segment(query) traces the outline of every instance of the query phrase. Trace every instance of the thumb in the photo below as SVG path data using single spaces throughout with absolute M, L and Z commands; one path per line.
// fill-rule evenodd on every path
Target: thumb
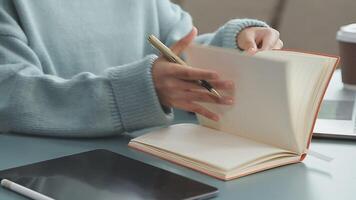
M 258 50 L 256 45 L 257 44 L 253 43 L 254 45 L 251 46 L 253 47 L 248 48 L 246 51 L 248 55 L 254 55 L 257 51 Z
M 177 55 L 178 55 L 193 41 L 197 34 L 197 30 L 196 27 L 193 27 L 192 31 L 180 40 L 171 46 L 171 50 Z
M 248 37 L 245 37 L 244 41 L 241 41 L 239 45 L 240 48 L 247 52 L 247 54 L 252 55 L 254 55 L 257 51 L 258 50 L 257 45 L 255 39 L 252 34 Z

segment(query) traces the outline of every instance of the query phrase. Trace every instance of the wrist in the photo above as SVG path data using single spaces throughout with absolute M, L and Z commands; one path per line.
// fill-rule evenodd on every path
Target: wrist
M 169 123 L 172 119 L 172 114 L 167 112 L 161 108 L 154 86 L 152 78 L 152 66 L 157 57 L 156 55 L 147 55 L 144 59 L 125 65 L 114 67 L 107 71 L 107 75 L 109 79 L 114 97 L 115 107 L 118 111 L 119 117 L 123 126 L 126 131 L 130 131 L 147 127 L 163 125 Z
M 264 22 L 259 20 L 251 19 L 233 19 L 226 23 L 225 28 L 224 26 L 225 32 L 223 40 L 223 47 L 237 49 L 241 50 L 241 49 L 238 44 L 237 39 L 240 32 L 247 28 L 252 27 L 270 27 Z

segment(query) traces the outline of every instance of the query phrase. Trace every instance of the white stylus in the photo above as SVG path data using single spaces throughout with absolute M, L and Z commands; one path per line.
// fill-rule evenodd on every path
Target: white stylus
M 2 186 L 8 189 L 18 193 L 26 197 L 30 198 L 34 200 L 54 200 L 54 199 L 40 193 L 25 187 L 11 181 L 6 179 L 2 179 L 1 182 L 1 186 Z

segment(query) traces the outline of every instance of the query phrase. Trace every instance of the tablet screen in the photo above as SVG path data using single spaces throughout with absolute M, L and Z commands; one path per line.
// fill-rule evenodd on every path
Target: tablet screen
M 201 199 L 210 198 L 217 195 L 217 189 L 207 185 L 150 165 L 132 159 L 106 150 L 95 150 L 87 152 L 68 156 L 2 171 L 0 171 L 0 177 L 5 178 L 46 195 L 55 199 L 76 200 L 84 199 L 89 200 L 94 200 L 103 199 L 107 200 L 128 199 L 132 200 L 167 199 Z

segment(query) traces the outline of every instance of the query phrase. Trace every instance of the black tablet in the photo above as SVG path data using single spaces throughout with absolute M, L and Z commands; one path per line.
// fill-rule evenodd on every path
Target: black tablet
M 67 156 L 7 170 L 0 171 L 0 178 L 5 178 L 58 200 L 113 200 L 122 199 L 139 200 L 143 199 L 147 200 L 160 199 L 168 200 L 181 199 L 207 199 L 216 196 L 218 192 L 216 188 L 187 178 L 170 172 L 118 154 L 107 150 L 95 150 L 78 154 Z

